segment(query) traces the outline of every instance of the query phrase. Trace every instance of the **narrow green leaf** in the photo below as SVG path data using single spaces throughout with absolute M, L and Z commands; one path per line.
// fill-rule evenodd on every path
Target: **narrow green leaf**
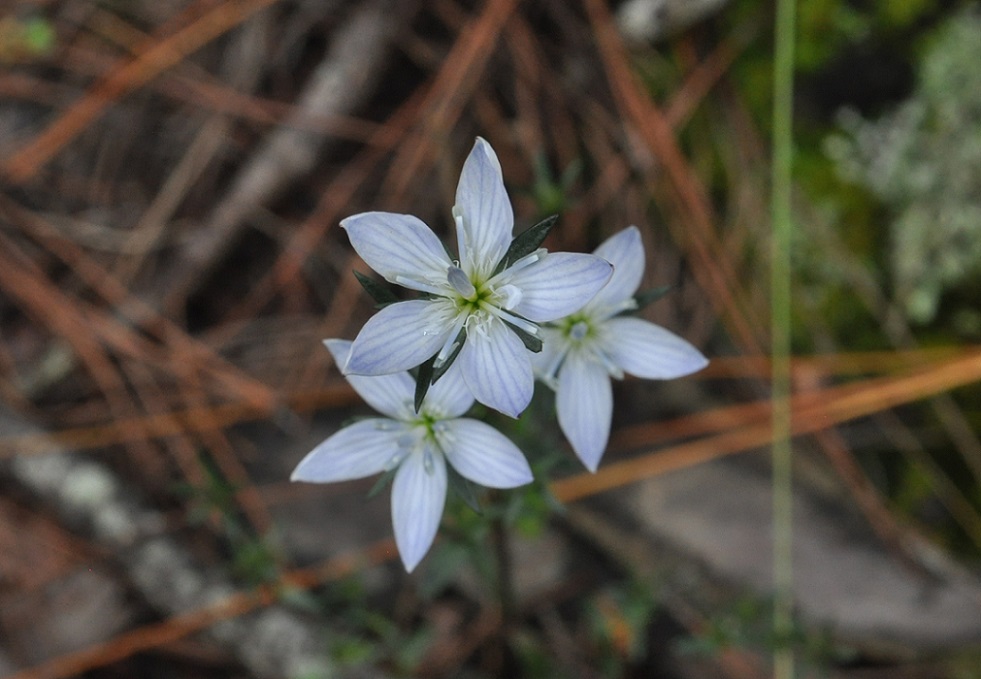
M 638 311 L 663 297 L 677 286 L 673 285 L 667 285 L 639 292 L 634 297 Z
M 479 515 L 483 513 L 482 509 L 477 498 L 474 484 L 470 481 L 458 473 L 452 466 L 448 464 L 447 469 L 448 487 L 452 489 L 469 508 Z
M 395 467 L 383 473 L 368 492 L 366 496 L 369 499 L 374 497 L 392 482 L 398 470 L 398 466 Z
M 414 404 L 415 412 L 418 413 L 430 386 L 434 380 L 433 378 L 434 366 L 437 354 L 435 354 L 418 367 L 415 377 L 416 379 L 414 398 Z
M 504 256 L 495 268 L 495 274 L 505 269 L 512 263 L 523 257 L 536 251 L 540 246 L 556 223 L 558 215 L 552 215 L 526 230 L 514 238 Z
M 431 382 L 434 383 L 443 376 L 458 356 L 466 339 L 466 329 L 461 329 L 456 338 L 454 347 L 445 361 L 440 366 L 435 368 L 433 373 Z
M 559 179 L 559 183 L 564 192 L 568 192 L 574 183 L 582 173 L 583 165 L 582 159 L 576 158 L 566 167 Z
M 380 308 L 399 301 L 395 294 L 388 288 L 371 278 L 355 270 L 353 273 L 366 292 L 369 294 L 376 303 L 376 308 Z
M 535 353 L 541 352 L 543 347 L 543 343 L 541 339 L 506 321 L 504 321 L 512 331 L 514 331 L 522 341 L 526 348 Z

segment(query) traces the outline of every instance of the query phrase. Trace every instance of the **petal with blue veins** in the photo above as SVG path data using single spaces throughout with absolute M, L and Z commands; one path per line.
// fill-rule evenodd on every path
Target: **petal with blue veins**
M 513 211 L 504 186 L 500 162 L 490 145 L 479 136 L 462 169 L 456 193 L 456 203 L 453 210 L 454 217 L 461 217 L 463 221 L 463 242 L 459 243 L 461 266 L 470 276 L 477 275 L 481 278 L 489 274 L 506 252 L 511 241 L 514 222 Z
M 604 349 L 614 363 L 628 373 L 646 379 L 671 379 L 688 375 L 704 368 L 708 362 L 704 355 L 687 341 L 662 327 L 639 318 L 620 317 L 609 320 L 604 329 Z
M 386 375 L 372 376 L 346 375 L 347 381 L 361 397 L 375 410 L 393 419 L 405 420 L 413 415 L 414 382 L 408 373 L 400 372 Z M 323 341 L 333 356 L 337 365 L 343 367 L 347 362 L 352 342 L 347 340 L 328 339 Z
M 461 475 L 477 484 L 491 488 L 512 488 L 529 483 L 533 480 L 532 472 L 524 456 L 513 442 L 488 424 L 476 420 L 463 418 L 445 422 L 442 431 L 437 432 L 437 437 L 450 463 Z
M 600 364 L 573 351 L 567 358 L 559 373 L 556 406 L 560 427 L 578 457 L 591 472 L 595 472 L 608 443 L 612 419 L 612 394 L 611 381 L 607 370 Z
M 385 466 L 398 452 L 398 439 L 406 430 L 406 426 L 388 419 L 374 418 L 358 422 L 342 429 L 321 443 L 302 459 L 291 475 L 291 480 L 319 483 L 336 482 L 362 478 L 381 472 Z
M 440 240 L 427 225 L 414 216 L 383 212 L 366 212 L 342 220 L 341 225 L 346 231 L 354 249 L 369 266 L 387 280 L 415 289 L 420 287 L 411 285 L 410 281 L 426 281 L 433 282 L 445 279 L 447 268 L 452 264 Z
M 589 302 L 609 280 L 614 270 L 610 263 L 594 255 L 571 253 L 546 253 L 541 261 L 526 267 L 510 277 L 508 282 L 521 290 L 521 301 L 512 311 L 534 322 L 552 321 L 576 312 Z
M 452 317 L 447 314 L 448 306 L 439 300 L 411 300 L 390 305 L 380 310 L 364 325 L 352 344 L 348 361 L 341 369 L 345 375 L 382 375 L 409 370 L 421 364 L 435 354 L 443 344 L 452 329 Z
M 500 320 L 490 319 L 480 331 L 471 330 L 457 360 L 463 373 L 464 378 L 476 400 L 498 411 L 515 418 L 526 408 L 533 394 L 534 382 L 529 353 L 519 337 Z
M 409 573 L 417 566 L 429 549 L 436 535 L 444 509 L 447 485 L 447 476 L 444 457 L 440 454 L 416 451 L 405 459 L 400 466 L 393 483 L 391 500 L 392 520 L 396 543 L 405 568 Z
M 474 398 L 464 378 L 458 363 L 454 362 L 438 380 L 428 389 L 423 408 L 426 412 L 437 413 L 441 420 L 459 417 L 468 411 L 474 403 Z
M 645 263 L 645 254 L 640 232 L 636 226 L 630 226 L 604 241 L 593 253 L 610 262 L 615 269 L 609 281 L 588 304 L 589 308 L 596 309 L 616 306 L 632 297 L 637 291 L 643 278 Z

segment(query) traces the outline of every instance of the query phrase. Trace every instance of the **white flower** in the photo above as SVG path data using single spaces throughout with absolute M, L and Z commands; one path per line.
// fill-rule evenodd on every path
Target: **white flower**
M 357 336 L 343 372 L 350 375 L 382 375 L 407 370 L 437 355 L 436 367 L 450 358 L 462 329 L 466 339 L 456 361 L 475 400 L 516 418 L 532 398 L 534 381 L 529 350 L 508 323 L 533 336 L 539 336 L 539 323 L 555 320 L 579 309 L 611 278 L 611 264 L 593 255 L 546 252 L 543 248 L 522 257 L 495 274 L 512 241 L 513 213 L 505 190 L 499 161 L 489 144 L 479 137 L 461 172 L 453 210 L 460 260 L 453 261 L 434 232 L 417 217 L 383 212 L 359 213 L 340 222 L 361 258 L 388 281 L 431 295 L 427 298 L 390 304 L 369 320 Z
M 462 477 L 484 486 L 494 488 L 512 488 L 531 482 L 532 473 L 522 453 L 510 440 L 485 423 L 461 417 L 475 401 L 456 372 L 450 371 L 431 387 L 418 414 L 413 409 L 415 381 L 405 372 L 381 376 L 347 376 L 349 383 L 366 402 L 387 417 L 366 419 L 340 430 L 319 445 L 302 460 L 291 475 L 291 480 L 324 483 L 357 479 L 397 468 L 393 483 L 391 500 L 392 518 L 396 543 L 406 570 L 411 572 L 424 556 L 433 542 L 443 512 L 447 487 L 447 460 Z M 326 339 L 325 343 L 339 366 L 348 360 L 352 342 Z
M 590 471 L 595 471 L 604 452 L 609 438 L 612 416 L 612 390 L 610 376 L 621 380 L 625 373 L 648 379 L 672 379 L 701 370 L 709 362 L 693 345 L 663 328 L 640 318 L 619 316 L 624 312 L 638 308 L 633 296 L 641 283 L 646 260 L 639 230 L 632 226 L 606 240 L 594 253 L 611 262 L 616 269 L 608 284 L 579 311 L 543 329 L 544 350 L 534 358 L 536 371 L 543 380 L 556 391 L 557 410 L 560 427 L 579 458 Z

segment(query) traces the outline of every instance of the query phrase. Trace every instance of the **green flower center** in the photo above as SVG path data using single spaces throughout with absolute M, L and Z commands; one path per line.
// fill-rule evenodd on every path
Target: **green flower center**
M 589 318 L 582 314 L 575 314 L 563 320 L 560 330 L 569 341 L 576 344 L 580 344 L 585 340 L 595 334 L 595 329 L 591 323 Z

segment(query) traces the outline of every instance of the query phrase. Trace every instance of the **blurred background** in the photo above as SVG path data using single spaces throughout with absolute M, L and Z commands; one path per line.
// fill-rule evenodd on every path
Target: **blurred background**
M 787 638 L 773 637 L 772 618 L 768 270 L 773 7 L 758 0 L 432 0 L 5 0 L 0 6 L 0 677 L 17 678 L 623 677 L 748 679 L 769 676 L 773 649 L 792 647 L 801 676 L 863 678 L 981 678 L 981 7 L 969 1 L 810 0 L 798 4 L 793 232 L 794 628 Z M 506 494 L 515 608 L 504 616 L 494 593 L 487 520 L 452 500 L 440 541 L 415 573 L 406 576 L 392 545 L 387 492 L 366 500 L 374 480 L 326 486 L 291 485 L 288 473 L 315 444 L 367 409 L 346 385 L 320 340 L 352 337 L 374 310 L 351 271 L 368 272 L 336 224 L 366 209 L 413 213 L 447 237 L 458 172 L 477 135 L 488 138 L 501 159 L 519 230 L 558 212 L 548 248 L 584 252 L 631 223 L 640 226 L 648 258 L 644 288 L 672 287 L 643 315 L 691 341 L 713 360 L 707 370 L 676 382 L 618 382 L 613 437 L 599 474 L 584 474 L 557 432 L 548 392 L 509 431 L 541 473 L 535 488 Z

